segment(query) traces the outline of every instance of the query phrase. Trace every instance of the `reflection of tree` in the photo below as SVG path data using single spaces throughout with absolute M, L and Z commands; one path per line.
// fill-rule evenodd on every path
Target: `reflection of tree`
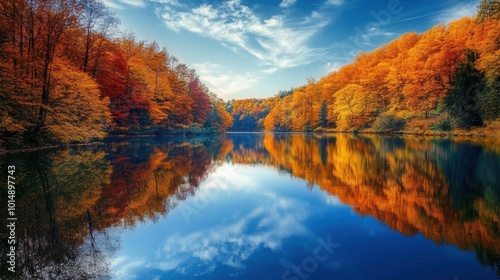
M 133 139 L 129 141 L 113 142 L 107 148 L 113 171 L 110 184 L 103 189 L 103 194 L 97 205 L 101 210 L 98 218 L 108 220 L 110 224 L 119 225 L 123 223 L 128 226 L 134 226 L 136 222 L 149 219 L 157 221 L 161 215 L 165 215 L 181 201 L 194 194 L 199 184 L 206 176 L 207 172 L 211 166 L 219 161 L 229 152 L 227 140 L 217 139 L 212 140 L 200 139 L 186 142 L 181 139 L 175 139 L 166 143 L 150 138 L 148 139 Z
M 420 233 L 439 244 L 446 243 L 454 244 L 462 249 L 475 250 L 480 262 L 500 269 L 500 194 L 499 153 L 494 149 L 495 143 L 474 144 L 439 140 L 424 140 L 416 138 L 390 138 L 343 135 L 329 137 L 295 134 L 290 135 L 266 134 L 262 141 L 265 151 L 250 148 L 246 150 L 235 149 L 232 156 L 234 162 L 247 163 L 261 163 L 274 166 L 280 170 L 286 170 L 296 177 L 303 178 L 310 184 L 316 184 L 326 191 L 339 197 L 343 202 L 353 206 L 358 213 L 375 217 L 404 234 L 411 235 Z
M 267 151 L 263 145 L 262 140 L 263 137 L 262 134 L 237 134 L 230 136 L 234 147 L 230 155 L 231 161 L 236 163 L 251 164 L 269 164 L 269 159 Z
M 117 245 L 106 233 L 109 227 L 131 227 L 142 221 L 156 221 L 167 214 L 181 201 L 194 194 L 201 181 L 222 162 L 230 160 L 234 163 L 269 165 L 307 181 L 311 186 L 315 184 L 353 207 L 358 213 L 375 217 L 406 235 L 420 233 L 439 244 L 450 243 L 464 249 L 475 250 L 478 260 L 483 264 L 499 268 L 500 242 L 500 193 L 499 156 L 494 143 L 455 142 L 440 140 L 423 140 L 416 138 L 390 138 L 337 135 L 333 137 L 321 137 L 313 135 L 255 134 L 216 138 L 170 139 L 142 138 L 114 141 L 100 148 L 83 148 L 33 153 L 20 157 L 8 156 L 0 165 L 15 164 L 17 169 L 16 180 L 20 186 L 17 190 L 18 240 L 18 269 L 20 278 L 83 279 L 103 277 L 109 273 L 105 255 L 113 253 Z M 7 242 L 2 242 L 1 253 L 5 255 Z M 2 262 L 0 269 L 7 270 L 6 262 Z M 1 204 L 7 201 L 3 192 Z
M 113 142 L 102 148 L 84 148 L 30 153 L 21 157 L 9 156 L 0 165 L 15 164 L 17 169 L 16 180 L 20 186 L 17 190 L 17 226 L 18 246 L 17 263 L 18 277 L 24 279 L 93 279 L 106 277 L 109 273 L 109 264 L 106 257 L 113 254 L 118 245 L 107 233 L 109 227 L 134 226 L 138 221 L 157 220 L 176 206 L 178 202 L 192 195 L 211 167 L 223 160 L 232 147 L 231 142 L 227 139 L 197 139 L 187 142 L 181 139 L 167 142 L 149 138 Z M 3 256 L 7 253 L 6 240 L 0 246 Z M 7 271 L 7 262 L 2 262 L 0 269 Z M 2 204 L 8 200 L 2 196 Z
M 87 209 L 96 203 L 100 195 L 100 189 L 109 182 L 111 167 L 105 159 L 105 152 L 78 150 L 65 150 L 44 153 L 38 152 L 27 154 L 20 158 L 9 157 L 5 162 L 14 163 L 18 171 L 16 175 L 17 189 L 16 193 L 17 237 L 17 277 L 24 279 L 83 279 L 98 278 L 109 273 L 101 247 L 86 241 L 89 230 L 89 222 L 87 216 Z

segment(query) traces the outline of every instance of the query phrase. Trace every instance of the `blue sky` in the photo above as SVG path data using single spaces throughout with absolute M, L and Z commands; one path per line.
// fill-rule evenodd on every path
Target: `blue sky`
M 212 91 L 225 100 L 233 99 L 270 97 L 280 91 L 305 84 L 309 76 L 318 79 L 353 61 L 355 55 L 363 51 L 371 51 L 407 32 L 414 31 L 421 33 L 435 25 L 475 14 L 479 0 L 444 0 L 440 1 L 430 0 L 267 0 L 250 1 L 240 0 L 208 1 L 180 0 L 102 0 L 120 18 L 122 31 L 133 31 L 139 40 L 155 41 L 164 46 L 183 63 L 196 70 L 202 80 Z

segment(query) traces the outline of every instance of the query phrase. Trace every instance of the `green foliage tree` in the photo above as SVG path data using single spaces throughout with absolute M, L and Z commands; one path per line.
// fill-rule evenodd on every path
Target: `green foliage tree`
M 493 120 L 500 117 L 500 76 L 499 79 L 490 84 L 484 89 L 480 97 L 481 112 L 484 120 Z
M 466 59 L 460 63 L 453 77 L 448 94 L 445 98 L 445 104 L 451 116 L 456 118 L 458 126 L 469 128 L 472 126 L 479 126 L 483 124 L 481 116 L 479 97 L 481 93 L 484 89 L 486 84 L 484 73 L 480 71 L 475 67 L 475 63 L 479 56 L 478 51 L 467 49 L 465 53 Z
M 481 2 L 478 7 L 477 18 L 478 22 L 482 22 L 487 18 L 498 19 L 496 20 L 500 19 L 500 1 L 498 0 L 481 0 Z
M 327 105 L 325 101 L 323 101 L 321 105 L 319 117 L 320 125 L 322 127 L 326 127 L 328 122 L 327 121 L 327 116 L 328 112 Z

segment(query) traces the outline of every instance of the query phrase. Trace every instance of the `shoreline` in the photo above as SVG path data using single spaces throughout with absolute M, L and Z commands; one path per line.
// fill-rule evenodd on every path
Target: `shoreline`
M 119 138 L 146 137 L 181 137 L 202 136 L 206 136 L 215 135 L 221 133 L 200 132 L 196 133 L 190 132 L 185 133 L 158 134 L 110 134 L 106 135 L 103 139 L 96 139 L 95 141 L 87 142 L 68 143 L 52 144 L 37 146 L 29 146 L 20 148 L 12 149 L 3 149 L 3 147 L 0 147 L 0 156 L 8 154 L 33 152 L 35 151 L 68 147 L 86 146 L 97 145 L 103 145 L 107 139 Z
M 53 145 L 34 147 L 29 147 L 17 149 L 4 150 L 0 150 L 0 156 L 9 154 L 22 153 L 26 153 L 44 150 L 62 148 L 66 147 L 67 148 L 81 146 L 103 145 L 104 143 L 105 142 L 98 141 L 94 141 L 92 142 L 87 142 L 68 144 Z
M 457 138 L 488 139 L 500 139 L 500 133 L 486 134 L 488 133 L 475 133 L 472 131 L 457 131 L 443 132 L 433 131 L 413 132 L 409 131 L 387 132 L 363 131 L 356 131 L 358 132 L 348 131 L 323 130 L 319 131 L 253 131 L 249 132 L 239 131 L 228 131 L 220 134 L 263 134 L 269 133 L 276 134 L 316 134 L 320 135 L 337 134 L 362 134 L 386 136 L 410 136 L 433 137 L 446 138 L 450 139 Z M 208 136 L 219 135 L 219 134 L 207 133 L 203 134 L 189 133 L 187 134 L 164 134 L 160 135 L 156 134 L 119 134 L 109 135 L 98 141 L 56 145 L 52 145 L 33 147 L 28 147 L 17 149 L 12 149 L 0 150 L 0 156 L 9 154 L 22 153 L 27 153 L 42 150 L 61 148 L 68 147 L 66 148 L 82 146 L 103 145 L 105 140 L 114 138 L 153 137 L 185 137 Z
M 434 132 L 430 131 L 418 132 L 407 132 L 403 131 L 399 132 L 384 132 L 362 131 L 355 132 L 351 131 L 313 131 L 309 133 L 318 134 L 334 134 L 338 133 L 351 134 L 368 134 L 372 135 L 393 136 L 413 136 L 432 137 L 449 138 L 460 137 L 481 138 L 500 139 L 500 135 L 482 134 L 455 132 Z

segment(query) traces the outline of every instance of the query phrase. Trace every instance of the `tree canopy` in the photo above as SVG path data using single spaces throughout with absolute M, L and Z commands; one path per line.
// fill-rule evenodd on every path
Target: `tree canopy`
M 0 3 L 0 80 L 2 84 L 0 91 L 0 106 L 4 109 L 0 114 L 0 132 L 2 139 L 15 146 L 45 142 L 79 142 L 102 138 L 110 133 L 141 134 L 159 134 L 192 131 L 193 126 L 202 132 L 220 132 L 231 126 L 232 120 L 221 103 L 200 80 L 195 70 L 188 67 L 155 42 L 138 41 L 131 33 L 120 34 L 117 29 L 119 21 L 100 0 L 54 0 L 40 1 L 11 0 Z M 207 123 L 211 114 L 212 121 Z

